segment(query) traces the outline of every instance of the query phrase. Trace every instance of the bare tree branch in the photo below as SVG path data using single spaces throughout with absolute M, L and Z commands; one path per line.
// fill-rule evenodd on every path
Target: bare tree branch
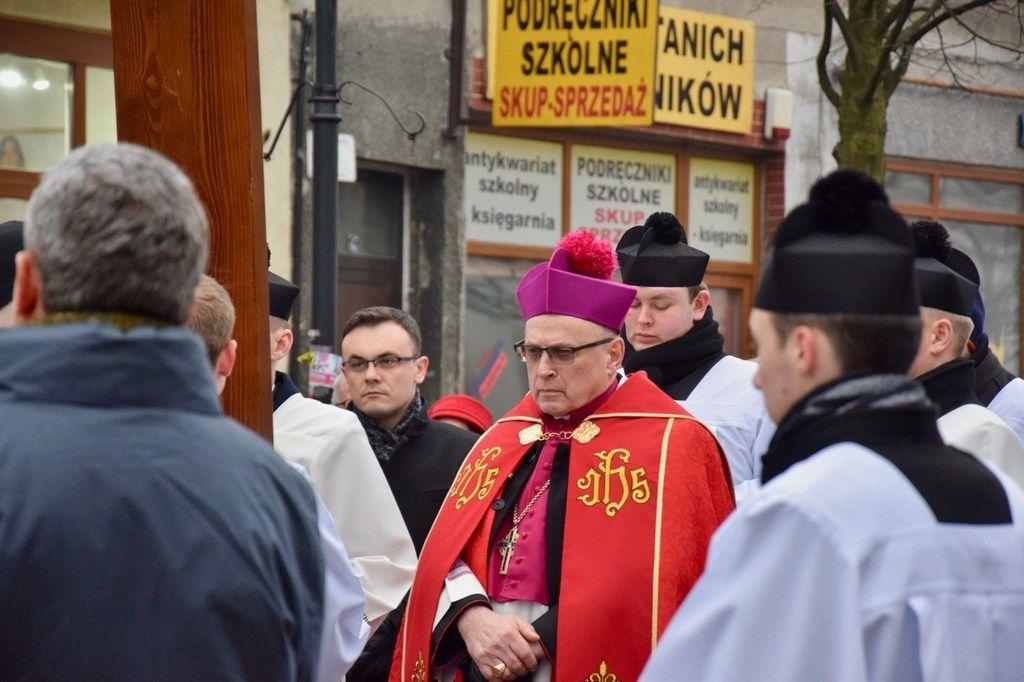
M 861 59 L 860 54 L 860 48 L 848 19 L 839 4 L 838 0 L 825 0 L 824 5 L 825 5 L 826 15 L 831 17 L 839 28 L 845 42 L 848 53 L 855 64 L 859 64 Z
M 969 26 L 959 15 L 951 15 L 952 19 L 971 36 L 973 40 L 982 42 L 996 48 L 1015 53 L 1019 55 L 1024 55 L 1024 50 L 1021 50 L 1022 41 L 1022 37 L 1018 38 L 1017 45 L 1004 44 L 983 35 L 973 27 Z M 949 11 L 950 9 L 944 1 L 943 6 Z
M 863 100 L 865 104 L 870 102 L 882 81 L 887 71 L 891 70 L 890 58 L 894 51 L 897 39 L 910 15 L 914 5 L 913 0 L 900 0 L 902 1 L 893 7 L 889 14 L 890 15 L 899 10 L 890 22 L 888 15 L 883 26 L 891 26 L 887 33 L 878 61 L 864 94 Z
M 895 66 L 883 80 L 884 93 L 887 97 L 891 96 L 905 75 L 910 64 L 913 53 L 913 46 L 904 46 L 900 48 L 901 52 L 900 57 Z
M 951 18 L 957 17 L 969 11 L 995 2 L 997 0 L 972 0 L 963 4 L 953 8 L 948 8 L 943 11 L 938 13 L 931 19 L 923 24 L 920 28 L 905 35 L 901 42 L 912 45 L 941 24 Z M 940 0 L 941 5 L 946 3 Z
M 903 32 L 899 36 L 897 40 L 898 44 L 904 43 L 906 34 L 915 33 L 932 18 L 941 6 L 943 0 L 933 0 L 927 8 L 923 8 L 916 5 L 912 13 L 918 15 Z
M 941 25 L 936 27 L 938 38 L 940 45 L 940 51 L 942 55 L 944 63 L 952 78 L 956 87 L 966 90 L 968 89 L 967 85 L 962 81 L 953 64 L 949 58 L 942 32 Z
M 828 72 L 827 63 L 827 59 L 831 50 L 832 36 L 832 30 L 833 18 L 827 9 L 823 12 L 825 21 L 823 36 L 821 46 L 818 53 L 816 62 L 820 86 L 827 99 L 838 109 L 840 107 L 841 99 L 839 94 L 831 82 L 831 78 Z
M 899 0 L 887 13 L 883 20 L 883 26 L 887 27 L 891 26 L 899 17 L 903 17 L 902 22 L 905 22 L 914 9 L 914 0 Z M 898 36 L 899 31 L 895 32 Z

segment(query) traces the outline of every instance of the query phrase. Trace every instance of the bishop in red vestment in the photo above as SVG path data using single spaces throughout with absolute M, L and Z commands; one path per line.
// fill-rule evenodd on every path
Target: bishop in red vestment
M 618 333 L 636 290 L 611 280 L 616 258 L 610 245 L 582 231 L 563 238 L 549 262 L 534 267 L 520 283 L 516 296 L 526 322 L 525 339 L 515 346 L 527 369 L 531 393 L 482 435 L 456 477 L 424 546 L 399 635 L 391 676 L 392 681 L 424 682 L 435 679 L 623 682 L 637 679 L 663 629 L 700 574 L 712 533 L 733 508 L 732 487 L 722 450 L 709 430 L 659 389 L 641 372 L 617 381 L 625 346 Z

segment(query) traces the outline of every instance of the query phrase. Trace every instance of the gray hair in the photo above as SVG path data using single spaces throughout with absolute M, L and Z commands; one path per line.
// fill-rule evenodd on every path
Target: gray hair
M 78 148 L 43 176 L 29 203 L 24 236 L 26 249 L 36 257 L 42 283 L 42 303 L 47 312 L 125 312 L 177 324 L 185 322 L 197 283 L 207 263 L 209 230 L 207 216 L 190 180 L 178 167 L 159 153 L 130 143 Z

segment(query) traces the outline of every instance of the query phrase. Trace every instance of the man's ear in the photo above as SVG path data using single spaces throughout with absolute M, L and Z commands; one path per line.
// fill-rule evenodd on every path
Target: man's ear
M 15 278 L 12 295 L 12 317 L 14 326 L 21 326 L 32 320 L 41 318 L 45 313 L 42 302 L 42 284 L 34 254 L 24 250 L 15 255 Z
M 929 329 L 930 337 L 928 349 L 930 354 L 934 356 L 939 356 L 945 353 L 953 341 L 954 334 L 952 324 L 947 318 L 939 318 L 933 325 L 929 325 Z
M 618 336 L 609 343 L 609 366 L 613 376 L 622 365 L 624 359 L 625 345 L 621 336 Z
M 231 338 L 221 350 L 218 356 L 215 369 L 216 374 L 220 377 L 226 380 L 231 374 L 237 358 L 237 341 Z
M 415 360 L 416 371 L 415 380 L 416 385 L 419 386 L 425 381 L 429 366 L 429 359 L 425 354 Z
M 698 322 L 702 320 L 710 304 L 710 292 L 705 289 L 701 289 L 693 299 L 693 318 L 694 322 Z
M 294 341 L 292 329 L 284 328 L 271 333 L 271 360 L 275 363 L 286 357 L 290 351 Z
M 791 355 L 792 366 L 796 368 L 799 374 L 806 377 L 812 376 L 816 372 L 820 357 L 819 340 L 814 329 L 805 325 L 799 325 L 792 331 L 788 343 L 788 351 Z

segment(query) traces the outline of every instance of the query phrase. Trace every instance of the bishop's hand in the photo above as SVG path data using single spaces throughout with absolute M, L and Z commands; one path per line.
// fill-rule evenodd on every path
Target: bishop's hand
M 468 608 L 459 618 L 457 626 L 471 658 L 487 680 L 511 680 L 524 676 L 536 669 L 542 650 L 539 636 L 531 625 L 517 616 L 496 614 L 486 606 L 479 605 Z

